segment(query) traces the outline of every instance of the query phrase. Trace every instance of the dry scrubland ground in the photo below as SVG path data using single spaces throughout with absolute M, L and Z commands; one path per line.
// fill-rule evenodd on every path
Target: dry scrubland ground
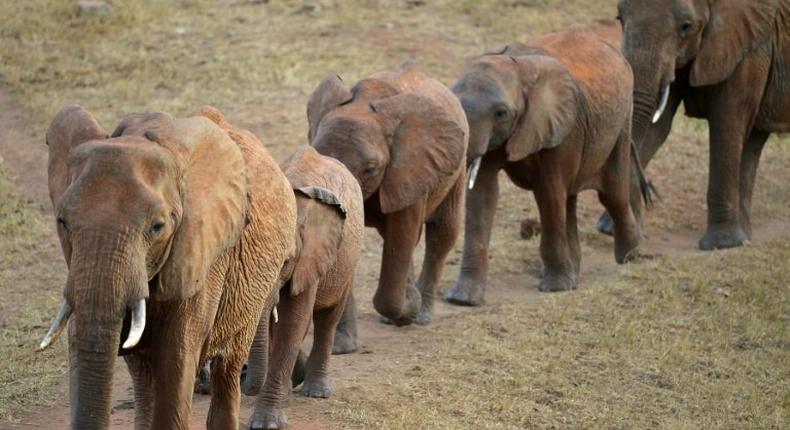
M 790 428 L 790 419 L 790 197 L 786 188 L 790 167 L 790 139 L 771 138 L 765 151 L 754 198 L 758 243 L 734 251 L 698 253 L 692 249 L 704 226 L 707 144 L 705 123 L 677 118 L 673 135 L 648 171 L 665 197 L 648 216 L 646 248 L 658 254 L 658 258 L 619 268 L 611 263 L 611 239 L 594 233 L 593 224 L 600 210 L 593 196 L 585 196 L 580 211 L 585 273 L 582 290 L 568 294 L 536 295 L 537 239 L 519 240 L 519 220 L 537 215 L 532 198 L 505 181 L 493 240 L 490 303 L 481 308 L 438 318 L 432 327 L 403 329 L 404 349 L 388 355 L 370 354 L 364 370 L 347 369 L 334 399 L 308 403 L 313 417 L 338 428 L 751 428 Z M 92 110 L 109 130 L 123 113 L 152 108 L 182 116 L 207 103 L 221 108 L 233 121 L 254 131 L 279 160 L 305 141 L 304 103 L 311 90 L 327 72 L 338 72 L 349 84 L 371 72 L 394 67 L 403 59 L 414 58 L 446 84 L 454 82 L 466 58 L 495 43 L 518 40 L 572 23 L 614 16 L 615 0 L 429 1 L 320 1 L 316 2 L 244 1 L 115 2 L 115 11 L 107 17 L 76 16 L 72 1 L 0 1 L 0 7 L 0 83 L 23 109 L 34 140 L 42 143 L 44 129 L 59 107 L 75 101 Z M 22 420 L 30 410 L 43 410 L 66 391 L 66 342 L 41 355 L 31 352 L 57 306 L 65 272 L 47 206 L 31 200 L 21 182 L 12 180 L 12 166 L 0 165 L 0 427 Z M 371 321 L 370 297 L 377 281 L 380 240 L 371 231 L 357 280 L 363 314 Z M 445 273 L 445 288 L 456 278 L 460 253 L 457 248 Z

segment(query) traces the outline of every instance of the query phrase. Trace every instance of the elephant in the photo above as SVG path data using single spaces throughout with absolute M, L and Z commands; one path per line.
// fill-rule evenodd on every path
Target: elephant
M 261 324 L 253 345 L 258 345 L 257 351 L 252 348 L 242 389 L 246 395 L 258 394 L 250 422 L 250 429 L 286 428 L 287 424 L 285 409 L 291 389 L 291 375 L 312 318 L 314 322 L 314 339 L 311 352 L 304 369 L 303 394 L 310 397 L 329 398 L 332 388 L 327 373 L 336 328 L 353 288 L 354 274 L 363 244 L 364 218 L 362 191 L 354 176 L 337 160 L 321 155 L 312 147 L 304 146 L 282 163 L 281 167 L 295 192 L 297 205 L 296 252 L 286 265 L 280 277 L 284 285 L 279 291 L 278 313 L 280 321 L 272 325 L 271 354 L 266 346 L 269 336 L 267 323 Z M 269 313 L 263 313 L 263 319 L 269 320 Z M 267 369 L 267 358 L 271 364 Z M 262 384 L 263 391 L 258 393 Z
M 699 249 L 708 250 L 736 247 L 751 239 L 751 200 L 759 159 L 765 143 L 771 133 L 790 132 L 790 112 L 786 108 L 790 103 L 790 2 L 782 0 L 620 0 L 617 14 L 624 33 L 621 50 L 631 65 L 635 76 L 633 127 L 632 133 L 643 161 L 648 163 L 669 134 L 675 113 L 682 102 L 689 117 L 707 119 L 709 127 L 709 179 L 707 193 L 707 229 L 699 243 Z M 606 212 L 599 221 L 599 230 L 607 232 L 609 225 Z
M 502 168 L 517 186 L 533 191 L 539 209 L 541 228 L 540 252 L 543 262 L 543 275 L 539 285 L 539 291 L 566 291 L 577 287 L 580 268 L 580 248 L 576 217 L 577 194 L 584 189 L 596 189 L 600 201 L 614 215 L 615 227 L 614 255 L 617 263 L 623 263 L 637 256 L 640 233 L 629 199 L 631 183 L 630 176 L 633 161 L 631 138 L 632 75 L 629 65 L 618 50 L 599 37 L 589 26 L 574 26 L 565 31 L 543 35 L 528 45 L 512 43 L 470 60 L 452 89 L 461 101 L 470 125 L 468 158 L 471 162 L 466 209 L 464 245 L 460 278 L 444 296 L 449 303 L 476 306 L 483 303 L 488 269 L 488 247 L 498 199 L 498 173 Z
M 291 185 L 253 133 L 233 128 L 218 110 L 205 106 L 196 115 L 177 119 L 161 112 L 127 115 L 109 136 L 90 113 L 76 104 L 61 109 L 45 134 L 49 150 L 49 188 L 68 274 L 62 305 L 39 349 L 47 348 L 69 322 L 71 427 L 75 429 L 109 428 L 114 360 L 122 354 L 133 380 L 136 429 L 188 429 L 193 385 L 200 364 L 211 358 L 213 375 L 211 404 L 207 420 L 207 429 L 237 429 L 240 397 L 239 376 L 267 299 L 277 282 L 281 269 L 295 251 L 296 204 Z
M 431 78 L 412 62 L 406 62 L 393 71 L 377 73 L 359 81 L 349 91 L 337 74 L 326 77 L 311 95 L 307 107 L 309 142 L 319 153 L 339 159 L 359 181 L 364 199 L 365 225 L 376 228 L 384 240 L 379 283 L 373 299 L 374 308 L 383 316 L 383 320 L 399 326 L 414 323 L 422 325 L 429 324 L 432 317 L 434 298 L 446 258 L 459 234 L 463 216 L 464 186 L 466 175 L 466 155 L 469 131 L 462 106 L 453 93 L 441 83 Z M 412 282 L 413 276 L 412 257 L 424 224 L 426 228 L 426 251 L 421 273 L 415 289 Z M 338 329 L 342 329 L 350 318 L 345 314 Z M 346 311 L 355 309 L 353 303 L 349 303 Z

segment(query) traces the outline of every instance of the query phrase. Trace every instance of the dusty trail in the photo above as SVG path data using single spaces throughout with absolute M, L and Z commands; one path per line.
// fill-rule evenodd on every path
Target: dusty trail
M 331 367 L 332 379 L 336 387 L 336 395 L 342 398 L 343 392 L 363 384 L 375 384 L 380 381 L 381 365 L 411 357 L 425 347 L 423 340 L 430 327 L 413 326 L 398 328 L 381 324 L 370 305 L 373 286 L 367 285 L 357 289 L 357 297 L 360 303 L 359 328 L 362 347 L 359 353 L 333 357 Z M 0 89 L 0 153 L 15 183 L 46 211 L 50 211 L 46 177 L 46 147 L 43 142 L 34 141 L 19 109 L 12 105 L 7 94 Z M 542 295 L 537 292 L 538 279 L 535 273 L 491 273 L 487 297 L 488 304 L 511 303 L 530 303 L 541 299 Z M 65 378 L 57 389 L 61 393 L 53 404 L 32 408 L 19 423 L 4 428 L 19 429 L 67 429 L 69 421 L 68 382 Z M 289 406 L 290 429 L 329 429 L 328 401 L 311 399 L 294 395 Z M 643 244 L 643 250 L 649 254 L 677 255 L 698 254 L 697 243 L 699 231 L 675 231 L 671 232 L 656 232 Z M 123 360 L 119 359 L 116 366 L 116 376 L 113 400 L 112 428 L 133 429 L 132 392 L 128 373 Z M 586 252 L 583 258 L 583 281 L 582 286 L 617 277 L 623 268 L 614 263 L 609 247 L 599 247 Z M 452 324 L 452 318 L 477 312 L 485 312 L 486 307 L 474 308 L 452 306 L 437 300 L 433 328 Z M 758 220 L 754 234 L 756 242 L 790 236 L 790 228 L 785 221 Z M 192 423 L 193 428 L 203 428 L 210 400 L 208 396 L 196 395 L 193 402 Z M 243 425 L 249 417 L 252 399 L 243 396 L 241 419 Z M 380 243 L 374 232 L 369 231 L 366 243 L 368 249 L 377 250 Z M 459 272 L 456 262 L 446 269 L 454 276 Z M 40 291 L 50 286 L 31 286 L 33 290 Z M 592 202 L 592 196 L 582 196 L 586 203 Z M 54 235 L 51 239 L 56 244 Z

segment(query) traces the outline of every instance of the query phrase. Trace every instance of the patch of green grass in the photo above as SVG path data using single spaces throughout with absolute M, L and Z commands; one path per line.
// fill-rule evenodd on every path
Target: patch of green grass
M 446 321 L 425 339 L 424 345 L 439 344 L 417 350 L 417 356 L 386 372 L 380 384 L 358 387 L 345 395 L 334 415 L 348 428 L 350 422 L 353 428 L 427 428 L 438 429 L 471 428 L 511 429 L 584 428 L 724 429 L 743 428 L 782 429 L 790 426 L 790 277 L 785 265 L 790 258 L 790 243 L 773 242 L 739 250 L 694 256 L 667 258 L 633 268 L 624 278 L 571 294 L 546 295 L 538 303 L 497 305 L 468 317 Z
M 23 198 L 8 179 L 2 164 L 0 164 L 0 250 L 0 285 L 2 289 L 2 299 L 0 303 L 0 394 L 0 423 L 15 420 L 26 405 L 54 397 L 53 387 L 58 387 L 65 376 L 66 342 L 57 342 L 50 351 L 39 353 L 33 351 L 43 335 L 57 307 L 63 278 L 61 267 L 63 263 L 51 229 L 39 207 Z

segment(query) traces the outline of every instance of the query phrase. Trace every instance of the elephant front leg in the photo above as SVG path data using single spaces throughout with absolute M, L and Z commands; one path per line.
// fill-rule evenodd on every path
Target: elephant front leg
M 337 355 L 351 353 L 357 351 L 359 346 L 358 342 L 357 327 L 357 315 L 356 304 L 353 293 L 353 286 L 351 291 L 348 296 L 344 311 L 335 331 L 334 341 L 332 349 L 332 353 Z
M 424 217 L 424 201 L 397 212 L 386 215 L 383 225 L 380 231 L 384 239 L 382 262 L 378 287 L 373 298 L 374 308 L 384 317 L 399 326 L 411 324 L 416 316 L 421 306 L 420 292 L 409 282 L 412 271 L 412 259 L 413 253 L 419 239 Z
M 761 154 L 765 143 L 769 137 L 769 133 L 759 130 L 754 130 L 743 148 L 741 159 L 740 182 L 740 223 L 748 239 L 751 240 L 752 233 L 751 222 L 751 206 L 752 196 L 756 174 Z
M 765 83 L 768 69 L 756 61 L 745 61 L 738 66 L 732 77 L 711 91 L 709 103 L 710 108 L 709 117 L 710 156 L 709 179 L 707 195 L 708 213 L 707 231 L 699 243 L 699 247 L 704 250 L 729 248 L 739 246 L 749 239 L 739 221 L 739 214 L 741 210 L 740 194 L 742 173 L 741 158 L 747 140 L 751 135 L 754 122 L 759 108 L 762 92 L 748 90 L 752 88 L 758 88 L 758 83 Z M 748 169 L 756 171 L 756 162 L 750 161 L 753 165 Z
M 426 225 L 426 247 L 422 270 L 417 285 L 421 295 L 421 308 L 414 322 L 419 325 L 428 325 L 432 319 L 434 301 L 446 259 L 453 247 L 459 234 L 463 215 L 465 176 L 462 176 L 439 207 L 433 217 Z
M 151 365 L 150 357 L 141 353 L 135 353 L 124 356 L 132 380 L 134 393 L 135 427 L 136 430 L 147 430 L 152 428 L 153 408 L 153 376 Z
M 534 192 L 540 214 L 542 229 L 540 247 L 540 251 L 543 262 L 543 276 L 539 285 L 539 291 L 546 292 L 568 291 L 576 288 L 577 284 L 576 271 L 569 252 L 567 224 L 567 192 L 563 183 L 558 175 L 552 175 L 547 172 L 542 177 Z M 554 170 L 547 167 L 543 170 Z
M 199 348 L 192 348 L 186 345 L 176 337 L 163 336 L 163 339 L 169 339 L 169 341 L 162 340 L 162 345 L 155 348 L 152 359 L 154 374 L 154 387 L 155 395 L 153 424 L 152 429 L 189 429 L 191 406 L 195 378 L 199 365 Z
M 490 163 L 484 158 L 473 189 L 467 192 L 465 207 L 465 222 L 464 245 L 459 279 L 446 293 L 444 297 L 446 301 L 454 304 L 470 306 L 478 306 L 483 303 L 487 279 L 488 267 L 488 252 L 499 192 L 498 180 L 499 164 Z
M 214 358 L 211 362 L 211 387 L 212 397 L 207 419 L 207 429 L 217 429 L 236 430 L 239 426 L 240 379 L 241 371 L 246 357 L 240 352 L 247 350 L 241 339 L 237 338 L 229 356 Z

